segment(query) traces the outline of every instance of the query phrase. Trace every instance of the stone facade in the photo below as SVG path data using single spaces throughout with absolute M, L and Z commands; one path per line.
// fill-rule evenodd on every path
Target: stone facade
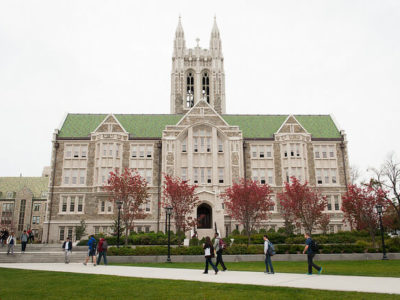
M 145 207 L 146 219 L 135 220 L 135 231 L 152 231 L 165 230 L 165 213 L 160 207 L 162 196 L 162 174 L 172 174 L 199 186 L 196 191 L 201 203 L 192 213 L 192 217 L 199 220 L 197 230 L 200 237 L 213 234 L 215 225 L 224 237 L 233 230 L 242 228 L 238 222 L 230 218 L 224 209 L 220 194 L 235 181 L 241 178 L 249 178 L 271 186 L 276 204 L 269 220 L 259 225 L 265 228 L 280 228 L 284 222 L 281 216 L 276 196 L 290 177 L 294 176 L 319 188 L 321 192 L 329 197 L 329 205 L 325 211 L 331 215 L 332 232 L 346 228 L 342 223 L 341 196 L 346 190 L 348 167 L 347 142 L 344 132 L 340 132 L 330 116 L 323 116 L 323 123 L 329 128 L 329 132 L 320 132 L 321 116 L 253 116 L 225 115 L 225 85 L 220 35 L 215 22 L 211 33 L 210 49 L 202 49 L 198 46 L 193 49 L 186 49 L 182 26 L 179 20 L 174 45 L 171 79 L 171 115 L 148 117 L 143 125 L 145 115 L 87 115 L 77 123 L 65 122 L 61 128 L 55 132 L 53 143 L 51 175 L 45 227 L 45 241 L 54 242 L 62 240 L 68 235 L 74 238 L 75 229 L 84 218 L 87 225 L 87 233 L 112 233 L 117 210 L 102 188 L 110 171 L 123 168 L 136 169 L 149 183 L 150 203 Z M 74 126 L 74 131 L 82 131 L 72 136 L 67 126 Z M 79 124 L 86 122 L 90 117 L 91 123 Z M 265 118 L 270 121 L 261 124 Z

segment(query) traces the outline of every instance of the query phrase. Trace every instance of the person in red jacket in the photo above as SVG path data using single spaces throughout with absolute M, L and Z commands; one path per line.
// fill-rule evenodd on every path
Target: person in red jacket
M 98 254 L 97 263 L 98 266 L 100 264 L 101 258 L 102 256 L 104 259 L 104 264 L 107 265 L 107 253 L 108 245 L 107 241 L 103 238 L 101 238 L 98 245 L 97 250 Z

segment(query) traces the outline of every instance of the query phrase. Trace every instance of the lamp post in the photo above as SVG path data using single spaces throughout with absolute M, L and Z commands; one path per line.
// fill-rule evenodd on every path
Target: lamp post
M 376 204 L 376 209 L 379 216 L 380 226 L 381 232 L 382 244 L 383 256 L 382 260 L 388 260 L 386 253 L 386 250 L 384 240 L 384 230 L 382 220 L 382 213 L 383 213 L 382 209 L 382 205 L 378 204 L 377 206 Z
M 117 203 L 118 211 L 118 215 L 117 232 L 117 248 L 119 248 L 120 240 L 120 213 L 122 205 L 122 201 L 118 200 Z
M 170 220 L 173 208 L 171 206 L 167 206 L 166 209 L 166 213 L 168 217 L 168 251 L 167 262 L 171 262 L 170 253 L 170 231 L 171 229 L 170 224 L 171 226 L 170 221 Z

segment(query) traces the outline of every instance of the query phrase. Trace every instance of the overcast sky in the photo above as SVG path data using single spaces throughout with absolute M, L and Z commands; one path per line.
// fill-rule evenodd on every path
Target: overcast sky
M 200 46 L 208 48 L 213 19 L 216 14 L 222 40 L 226 78 L 226 110 L 230 114 L 333 114 L 340 127 L 346 131 L 349 144 L 350 163 L 364 170 L 370 166 L 380 166 L 388 152 L 394 151 L 400 154 L 400 0 L 353 1 L 349 0 L 315 1 L 187 1 L 70 1 L 34 1 L 0 0 L 0 89 L 1 117 L 0 176 L 40 176 L 43 166 L 50 165 L 52 131 L 58 128 L 66 113 L 169 113 L 171 59 L 174 35 L 180 13 L 188 47 L 194 47 L 196 38 L 200 38 Z

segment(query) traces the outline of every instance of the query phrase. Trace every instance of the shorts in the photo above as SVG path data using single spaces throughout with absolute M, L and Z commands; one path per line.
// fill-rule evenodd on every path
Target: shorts
M 89 249 L 88 252 L 88 256 L 96 256 L 96 250 L 94 249 Z

